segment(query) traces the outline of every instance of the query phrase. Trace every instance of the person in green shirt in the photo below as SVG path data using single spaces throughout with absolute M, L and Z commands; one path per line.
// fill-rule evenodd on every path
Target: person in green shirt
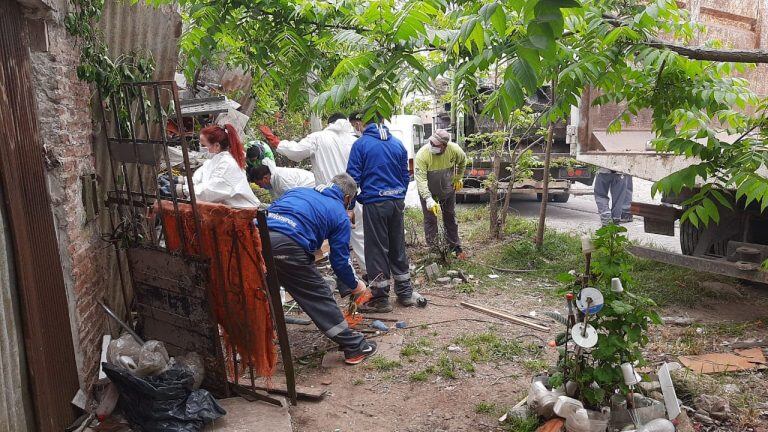
M 450 142 L 450 133 L 443 129 L 437 129 L 428 141 L 417 153 L 415 159 L 415 177 L 424 217 L 424 226 L 426 241 L 432 247 L 436 246 L 438 231 L 438 216 L 442 214 L 443 223 L 446 241 L 453 252 L 460 259 L 464 259 L 465 255 L 461 247 L 455 213 L 456 192 L 463 187 L 463 177 L 467 162 L 466 154 L 456 143 Z

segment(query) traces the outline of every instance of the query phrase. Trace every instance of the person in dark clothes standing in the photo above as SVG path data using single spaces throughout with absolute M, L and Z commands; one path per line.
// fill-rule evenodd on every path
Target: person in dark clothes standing
M 404 227 L 404 200 L 410 180 L 407 151 L 400 140 L 390 135 L 388 128 L 381 123 L 381 117 L 377 115 L 372 119 L 368 120 L 360 138 L 353 144 L 346 172 L 355 180 L 360 189 L 358 199 L 363 205 L 363 218 L 365 242 L 364 251 L 372 299 L 359 309 L 363 312 L 389 312 L 393 309 L 389 301 L 390 279 L 393 279 L 398 303 L 404 306 L 413 306 L 415 301 L 411 284 L 408 258 L 406 254 Z

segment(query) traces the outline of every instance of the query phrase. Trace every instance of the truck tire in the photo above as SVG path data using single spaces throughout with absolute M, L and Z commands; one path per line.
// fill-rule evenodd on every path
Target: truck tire
M 681 252 L 685 255 L 692 256 L 699 242 L 701 234 L 709 228 L 698 228 L 689 222 L 687 221 L 680 224 L 680 238 Z M 729 239 L 722 239 L 714 242 L 711 247 L 706 253 L 718 256 L 727 256 L 727 246 Z
M 691 256 L 693 253 L 699 240 L 700 230 L 688 221 L 680 223 L 680 238 L 681 252 L 685 255 Z
M 549 201 L 551 202 L 564 203 L 568 202 L 569 198 L 570 198 L 570 194 L 566 192 L 567 193 L 553 193 L 549 194 Z M 536 195 L 537 201 L 541 202 L 542 198 L 542 194 L 539 193 Z

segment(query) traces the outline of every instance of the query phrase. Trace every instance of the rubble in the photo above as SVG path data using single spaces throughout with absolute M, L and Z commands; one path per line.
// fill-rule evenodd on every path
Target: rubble
M 707 416 L 713 419 L 723 421 L 728 419 L 731 414 L 730 404 L 726 399 L 716 396 L 703 394 L 694 399 L 694 404 L 699 410 L 698 412 L 704 411 Z
M 428 280 L 434 280 L 439 277 L 440 271 L 438 264 L 434 263 L 427 265 L 424 270 L 425 270 L 425 273 Z
M 451 278 L 449 277 L 440 277 L 436 279 L 436 282 L 442 284 L 447 284 L 451 283 Z
M 737 297 L 743 297 L 742 293 L 734 286 L 730 284 L 725 283 L 716 281 L 703 281 L 700 285 L 704 292 L 710 295 L 720 297 L 724 296 Z

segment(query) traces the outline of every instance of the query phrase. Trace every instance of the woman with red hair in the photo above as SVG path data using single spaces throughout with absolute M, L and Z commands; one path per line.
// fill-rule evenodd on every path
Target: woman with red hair
M 212 157 L 204 162 L 202 166 L 195 171 L 192 178 L 196 200 L 222 204 L 237 208 L 249 208 L 258 207 L 260 203 L 253 193 L 246 176 L 244 168 L 246 154 L 242 143 L 234 127 L 230 123 L 223 126 L 213 125 L 202 129 L 200 133 L 200 144 L 202 153 L 209 153 Z M 185 197 L 189 194 L 189 187 L 185 184 L 178 184 L 176 192 Z

